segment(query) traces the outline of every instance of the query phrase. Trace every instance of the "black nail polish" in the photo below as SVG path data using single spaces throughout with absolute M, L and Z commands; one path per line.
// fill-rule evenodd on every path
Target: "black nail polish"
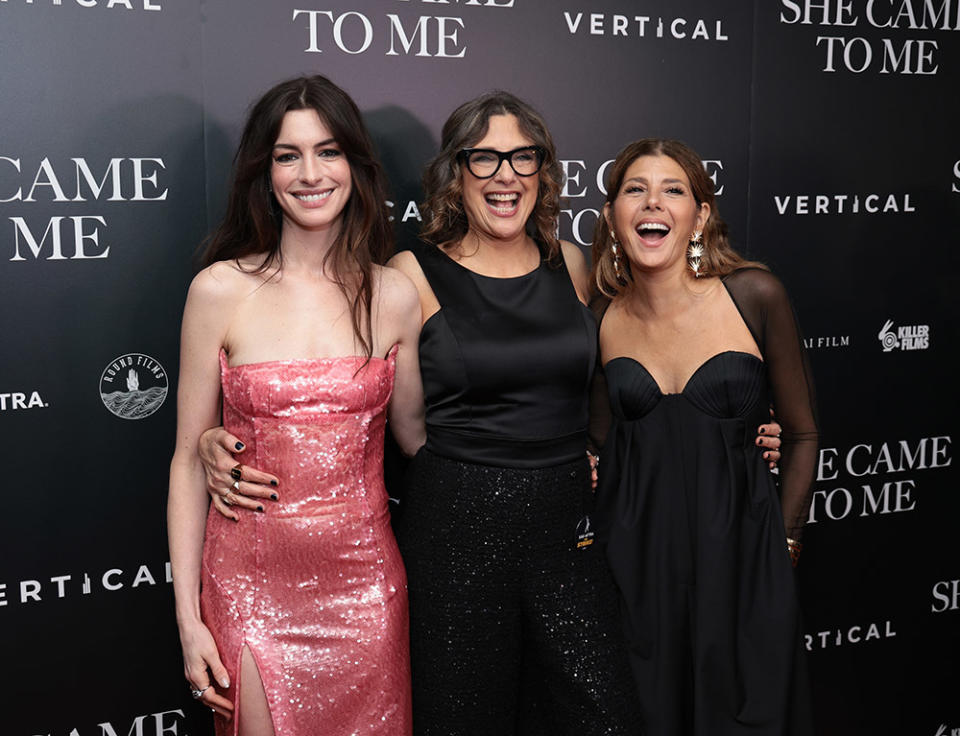
M 238 441 L 235 445 L 235 449 L 238 451 L 243 450 L 245 446 L 242 442 Z
M 276 501 L 278 500 L 278 497 L 276 493 L 270 495 L 271 500 Z
M 264 512 L 264 507 L 258 505 L 257 507 L 257 511 L 260 512 Z
M 764 427 L 760 427 L 759 429 L 759 433 L 761 434 L 765 434 L 765 429 Z
M 275 487 L 278 486 L 278 481 L 275 479 L 271 479 L 270 484 Z

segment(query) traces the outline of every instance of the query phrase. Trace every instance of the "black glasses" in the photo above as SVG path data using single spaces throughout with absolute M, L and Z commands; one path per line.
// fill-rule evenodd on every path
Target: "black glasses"
M 475 148 L 462 149 L 457 155 L 458 160 L 466 165 L 471 174 L 477 178 L 486 179 L 494 176 L 506 160 L 517 175 L 525 177 L 534 175 L 539 171 L 543 163 L 545 155 L 544 149 L 538 146 L 528 146 L 504 152 L 491 149 Z

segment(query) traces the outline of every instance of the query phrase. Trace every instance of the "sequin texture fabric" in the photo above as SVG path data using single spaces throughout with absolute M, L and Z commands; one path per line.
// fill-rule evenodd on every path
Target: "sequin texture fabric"
M 247 443 L 244 460 L 279 477 L 280 502 L 267 504 L 265 513 L 242 514 L 236 523 L 211 510 L 207 523 L 203 560 L 201 605 L 204 621 L 212 631 L 232 683 L 226 695 L 237 702 L 242 648 L 249 648 L 262 678 L 276 733 L 290 736 L 363 734 L 395 736 L 411 733 L 406 577 L 390 526 L 383 472 L 385 408 L 393 385 L 395 349 L 386 360 L 351 357 L 267 362 L 229 367 L 221 354 L 225 427 Z M 236 733 L 237 722 L 216 717 L 218 736 Z
M 601 549 L 577 549 L 577 528 L 592 506 L 587 458 L 548 468 L 524 469 L 491 467 L 441 457 L 424 448 L 415 457 L 408 476 L 409 484 L 396 526 L 410 577 L 411 633 L 414 684 L 415 732 L 418 736 L 636 736 L 641 733 L 639 708 L 621 633 L 616 593 Z

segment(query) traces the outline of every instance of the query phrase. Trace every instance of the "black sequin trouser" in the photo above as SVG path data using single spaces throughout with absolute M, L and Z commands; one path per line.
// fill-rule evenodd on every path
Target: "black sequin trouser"
M 639 708 L 620 627 L 617 596 L 602 550 L 596 545 L 576 550 L 577 524 L 590 510 L 589 468 L 585 460 L 547 468 L 519 469 L 475 465 L 445 458 L 423 449 L 412 462 L 396 530 L 408 576 L 410 608 L 414 730 L 415 736 L 531 736 L 535 734 L 590 736 L 634 736 L 640 733 Z

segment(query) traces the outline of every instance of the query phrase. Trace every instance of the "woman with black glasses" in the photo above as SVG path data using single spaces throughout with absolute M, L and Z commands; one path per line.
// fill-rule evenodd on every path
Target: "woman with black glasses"
M 585 452 L 589 384 L 596 355 L 596 324 L 587 301 L 586 260 L 577 247 L 556 237 L 562 174 L 551 137 L 541 116 L 527 104 L 506 92 L 493 92 L 466 103 L 453 112 L 442 130 L 442 151 L 426 166 L 423 245 L 389 261 L 412 279 L 419 290 L 423 323 L 419 353 L 426 402 L 427 442 L 413 461 L 396 531 L 408 572 L 415 733 L 422 734 L 637 734 L 640 730 L 637 702 L 618 624 L 616 596 L 602 553 L 590 545 L 591 470 Z

